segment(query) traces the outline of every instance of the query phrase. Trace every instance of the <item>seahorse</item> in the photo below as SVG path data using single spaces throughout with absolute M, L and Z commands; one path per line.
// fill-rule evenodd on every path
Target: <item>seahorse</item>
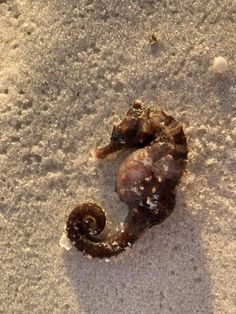
M 188 152 L 187 141 L 182 125 L 175 120 L 172 116 L 168 115 L 162 110 L 152 107 L 148 107 L 139 101 L 135 101 L 132 105 L 119 125 L 114 125 L 109 144 L 104 147 L 94 149 L 95 158 L 102 159 L 115 152 L 123 148 L 136 148 L 122 163 L 117 173 L 115 189 L 121 201 L 128 205 L 129 210 L 126 218 L 120 229 L 112 234 L 104 236 L 99 235 L 104 229 L 106 222 L 105 211 L 98 205 L 91 203 L 80 204 L 70 213 L 66 223 L 66 228 L 67 236 L 75 247 L 79 250 L 93 257 L 106 258 L 117 255 L 129 247 L 143 234 L 146 229 L 163 222 L 173 212 L 175 205 L 175 201 L 176 187 L 182 176 L 186 165 Z

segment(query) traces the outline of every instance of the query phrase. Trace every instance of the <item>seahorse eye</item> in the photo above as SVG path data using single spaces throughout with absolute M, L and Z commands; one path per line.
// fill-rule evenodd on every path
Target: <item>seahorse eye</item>
M 119 129 L 117 128 L 119 127 L 114 127 L 112 133 L 111 140 L 114 142 L 119 142 L 121 139 L 121 134 Z
M 114 133 L 113 131 L 112 138 L 113 140 L 117 140 L 119 137 L 119 135 L 117 131 L 115 131 Z

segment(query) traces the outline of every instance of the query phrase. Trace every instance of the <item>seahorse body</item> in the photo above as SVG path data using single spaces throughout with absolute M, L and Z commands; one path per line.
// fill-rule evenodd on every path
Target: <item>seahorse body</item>
M 104 211 L 101 207 L 90 203 L 78 205 L 70 214 L 67 221 L 67 235 L 77 249 L 94 257 L 110 257 L 124 251 L 127 246 L 131 246 L 140 236 L 146 229 L 165 220 L 172 212 L 175 206 L 175 189 L 184 171 L 187 159 L 188 151 L 186 138 L 182 126 L 172 117 L 166 114 L 161 110 L 144 106 L 141 102 L 137 101 L 131 107 L 120 124 L 113 127 L 110 143 L 106 146 L 102 148 L 95 149 L 94 153 L 97 158 L 101 159 L 114 152 L 124 147 L 134 147 L 138 149 L 129 155 L 122 163 L 117 174 L 115 191 L 118 193 L 120 199 L 129 206 L 129 211 L 122 228 L 118 231 L 111 235 L 103 237 L 99 235 L 105 227 L 106 220 Z

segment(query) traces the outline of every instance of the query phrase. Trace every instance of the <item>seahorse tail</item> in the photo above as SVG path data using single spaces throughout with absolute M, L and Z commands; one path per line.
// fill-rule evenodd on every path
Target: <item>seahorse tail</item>
M 77 249 L 93 257 L 106 258 L 119 254 L 134 243 L 144 231 L 148 224 L 147 218 L 135 209 L 131 209 L 123 225 L 120 230 L 106 237 L 95 237 L 100 233 L 101 233 L 105 226 L 106 220 L 104 212 L 102 208 L 92 203 L 88 203 L 86 204 L 82 204 L 76 207 L 71 213 L 68 218 L 66 228 L 68 237 Z

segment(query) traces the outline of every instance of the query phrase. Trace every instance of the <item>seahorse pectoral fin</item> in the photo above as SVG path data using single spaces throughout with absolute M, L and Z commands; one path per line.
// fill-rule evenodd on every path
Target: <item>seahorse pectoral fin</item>
M 174 151 L 174 145 L 170 143 L 164 143 L 154 142 L 152 148 L 151 147 L 152 153 L 153 162 L 155 162 L 159 160 L 163 157 L 164 157 L 169 154 L 172 154 Z

